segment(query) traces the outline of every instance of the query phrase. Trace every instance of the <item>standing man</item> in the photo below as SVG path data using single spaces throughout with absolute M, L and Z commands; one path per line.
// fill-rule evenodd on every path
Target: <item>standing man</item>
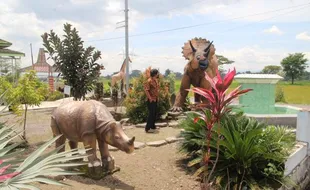
M 145 130 L 148 133 L 153 133 L 157 132 L 155 124 L 157 112 L 157 104 L 159 93 L 159 83 L 158 79 L 159 77 L 159 73 L 157 69 L 152 69 L 150 72 L 150 76 L 151 76 L 144 85 L 144 90 L 146 94 L 147 98 L 147 102 L 148 108 L 149 113 Z

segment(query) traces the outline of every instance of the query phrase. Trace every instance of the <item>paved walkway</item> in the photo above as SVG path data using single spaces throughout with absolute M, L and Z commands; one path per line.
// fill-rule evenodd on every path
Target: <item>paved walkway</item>
M 28 110 L 35 110 L 48 109 L 52 109 L 57 107 L 64 103 L 73 101 L 73 97 L 68 97 L 70 98 L 66 98 L 54 101 L 44 101 L 38 106 L 34 106 L 28 107 Z M 0 111 L 7 112 L 8 112 L 8 108 L 7 108 L 4 106 L 0 106 Z M 124 111 L 125 111 L 125 108 L 123 107 L 117 107 L 117 112 Z M 107 108 L 111 111 L 114 110 L 114 107 L 109 107 Z
M 50 109 L 55 108 L 64 103 L 68 102 L 73 101 L 73 98 L 71 97 L 67 98 L 66 98 L 54 101 L 44 101 L 38 106 L 36 106 L 28 107 L 28 110 L 33 110 L 46 109 Z M 309 109 L 310 111 L 310 105 L 296 104 L 278 104 L 281 105 L 288 105 L 305 109 Z M 0 106 L 0 111 L 8 112 L 8 108 L 5 108 L 5 106 Z M 122 110 L 123 112 L 125 108 L 123 107 L 118 107 L 117 110 L 118 111 Z M 113 107 L 109 107 L 108 106 L 109 110 L 114 110 L 114 108 Z M 238 104 L 238 100 L 237 100 L 232 103 L 234 104 Z

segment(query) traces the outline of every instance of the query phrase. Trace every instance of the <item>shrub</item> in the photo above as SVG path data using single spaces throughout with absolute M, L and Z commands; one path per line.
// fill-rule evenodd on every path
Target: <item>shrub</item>
M 169 83 L 169 90 L 170 94 L 174 94 L 175 92 L 175 83 L 176 77 L 175 73 L 170 73 L 167 77 L 167 79 Z
M 281 102 L 286 103 L 286 102 L 283 89 L 282 88 L 277 86 L 276 91 L 275 98 L 275 102 Z
M 221 119 L 221 128 L 216 124 L 212 129 L 213 135 L 210 144 L 210 159 L 215 159 L 217 150 L 217 142 L 219 137 L 220 139 L 220 152 L 217 164 L 217 168 L 214 173 L 213 179 L 215 186 L 226 189 L 229 185 L 231 189 L 241 189 L 246 187 L 251 189 L 278 188 L 285 182 L 284 177 L 284 163 L 295 143 L 295 137 L 293 133 L 289 132 L 287 127 L 275 126 L 267 126 L 241 114 L 229 114 Z M 180 135 L 185 139 L 181 143 L 180 150 L 186 153 L 192 159 L 187 165 L 196 169 L 195 176 L 202 176 L 204 171 L 210 171 L 213 164 L 209 163 L 208 168 L 203 163 L 203 152 L 207 151 L 205 123 L 201 120 L 195 122 L 195 118 L 201 114 L 192 112 L 187 115 L 187 119 L 181 122 L 180 126 L 185 129 Z M 220 130 L 220 137 L 216 133 Z
M 54 92 L 49 92 L 48 94 L 47 101 L 54 101 L 64 98 L 64 94 L 59 91 L 52 91 Z
M 231 116 L 233 108 L 230 105 L 233 100 L 239 96 L 246 93 L 252 89 L 239 90 L 241 86 L 237 87 L 229 93 L 226 93 L 234 78 L 236 71 L 228 71 L 223 80 L 217 69 L 217 76 L 211 79 L 207 74 L 206 78 L 211 85 L 212 89 L 196 88 L 188 90 L 207 98 L 207 102 L 194 105 L 196 110 L 202 110 L 199 112 L 195 112 L 194 118 L 186 118 L 189 120 L 183 134 L 185 140 L 181 148 L 182 149 L 189 152 L 195 159 L 190 162 L 189 166 L 199 165 L 199 169 L 196 171 L 196 175 L 200 175 L 202 180 L 201 189 L 210 189 L 212 185 L 224 188 L 242 189 L 243 188 L 258 189 L 262 187 L 273 188 L 279 187 L 283 181 L 284 167 L 285 160 L 288 155 L 288 149 L 283 149 L 283 145 L 286 145 L 282 138 L 292 139 L 287 145 L 287 147 L 293 147 L 294 138 L 287 138 L 285 131 L 281 132 L 280 128 L 269 129 L 265 130 L 265 125 L 254 120 L 246 117 L 239 114 Z M 280 138 L 276 138 L 278 134 L 283 134 Z M 190 129 L 196 127 L 201 129 Z
M 141 76 L 133 79 L 133 87 L 128 93 L 124 102 L 126 109 L 127 116 L 128 116 L 131 122 L 136 123 L 146 122 L 148 116 L 147 99 L 146 95 L 144 91 L 144 83 L 147 81 L 148 75 L 149 70 L 147 70 L 143 73 L 139 75 Z M 160 85 L 159 100 L 157 110 L 157 119 L 162 115 L 166 113 L 170 107 L 170 103 L 169 98 L 170 98 L 170 94 L 168 90 L 165 86 L 165 82 L 162 75 L 160 75 L 159 81 Z

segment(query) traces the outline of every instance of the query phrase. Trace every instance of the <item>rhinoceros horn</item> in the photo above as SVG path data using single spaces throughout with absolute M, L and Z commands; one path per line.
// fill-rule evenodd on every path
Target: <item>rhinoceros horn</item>
M 196 52 L 196 50 L 193 46 L 191 42 L 191 39 L 189 42 L 191 48 L 193 52 Z
M 135 137 L 132 137 L 128 142 L 129 145 L 133 145 L 134 141 L 135 141 Z

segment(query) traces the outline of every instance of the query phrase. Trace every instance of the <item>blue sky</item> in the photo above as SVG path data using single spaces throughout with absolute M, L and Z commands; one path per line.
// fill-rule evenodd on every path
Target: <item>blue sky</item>
M 279 65 L 281 60 L 290 53 L 303 52 L 310 60 L 310 2 L 305 0 L 254 0 L 250 1 L 242 0 L 139 0 L 129 0 L 129 21 L 130 35 L 140 34 L 212 22 L 219 22 L 196 27 L 157 34 L 133 37 L 130 38 L 130 53 L 133 53 L 131 69 L 144 69 L 149 66 L 158 67 L 162 73 L 166 69 L 182 72 L 186 61 L 182 56 L 181 49 L 184 43 L 194 37 L 201 37 L 213 40 L 216 48 L 216 53 L 223 55 L 235 61 L 234 64 L 225 66 L 225 68 L 236 67 L 237 71 L 258 71 L 267 65 Z M 61 35 L 64 22 L 69 22 L 78 29 L 86 45 L 92 45 L 102 52 L 102 58 L 100 62 L 105 65 L 106 69 L 102 74 L 110 74 L 120 69 L 123 59 L 124 39 L 100 41 L 106 39 L 115 37 L 124 36 L 124 28 L 116 29 L 116 22 L 124 20 L 124 0 L 60 0 L 48 1 L 34 0 L 12 0 L 0 3 L 0 37 L 13 43 L 15 49 L 25 52 L 26 56 L 22 61 L 22 66 L 31 65 L 29 43 L 33 44 L 35 58 L 42 43 L 40 35 L 52 29 Z

